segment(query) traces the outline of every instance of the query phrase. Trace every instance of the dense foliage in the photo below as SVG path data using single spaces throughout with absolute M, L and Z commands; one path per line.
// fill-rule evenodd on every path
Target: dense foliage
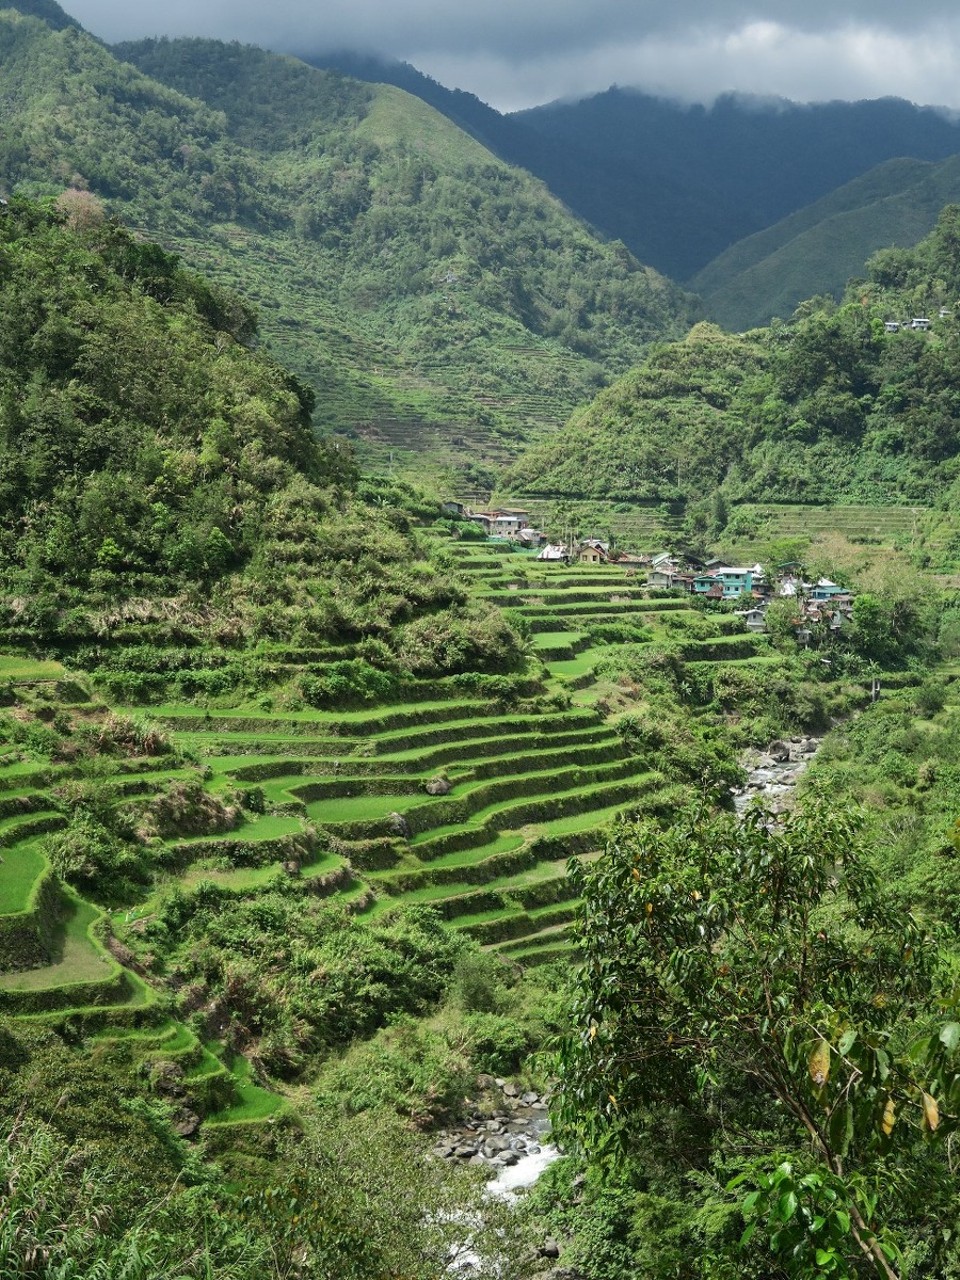
M 761 811 L 740 819 L 684 815 L 666 833 L 648 824 L 623 825 L 597 866 L 586 873 L 580 935 L 585 964 L 577 979 L 574 1025 L 563 1052 L 563 1112 L 591 1151 L 605 1153 L 618 1175 L 609 1184 L 667 1245 L 610 1274 L 713 1276 L 954 1274 L 957 1205 L 946 1138 L 959 1123 L 956 1063 L 960 1027 L 942 1012 L 952 1007 L 947 957 L 909 912 L 890 902 L 848 815 L 821 802 L 800 807 L 774 823 Z M 609 1274 L 591 1265 L 588 1276 Z
M 0 1026 L 0 1078 L 4 1086 L 0 1131 L 0 1268 L 10 1277 L 124 1277 L 128 1280 L 216 1277 L 220 1280 L 375 1280 L 401 1275 L 443 1280 L 453 1260 L 467 1252 L 463 1220 L 472 1222 L 471 1249 L 481 1253 L 478 1276 L 520 1278 L 520 1250 L 507 1219 L 493 1211 L 480 1218 L 478 1185 L 442 1162 L 425 1158 L 421 1143 L 397 1118 L 354 1116 L 346 1126 L 331 1108 L 304 1114 L 298 1126 L 260 1138 L 251 1134 L 229 1178 L 224 1167 L 172 1136 L 162 1100 L 146 1098 L 117 1055 L 102 1055 L 95 1063 L 51 1034 Z M 24 1104 L 21 1082 L 28 1071 L 35 1096 Z
M 930 502 L 946 492 L 960 471 L 960 413 L 955 395 L 960 338 L 955 302 L 960 293 L 960 258 L 957 251 L 958 206 L 945 208 L 935 231 L 915 249 L 885 249 L 871 260 L 866 281 L 853 281 L 841 307 L 824 298 L 801 306 L 792 322 L 734 337 L 708 325 L 697 325 L 683 342 L 656 350 L 639 369 L 605 392 L 557 436 L 527 452 L 507 478 L 512 487 L 545 494 L 695 501 L 720 486 L 731 501 L 824 503 L 839 502 Z M 885 332 L 885 320 L 932 316 L 930 331 Z
M 302 643 L 371 642 L 353 655 L 361 666 L 343 671 L 339 694 L 364 698 L 365 681 L 398 681 L 405 672 L 460 672 L 464 664 L 509 666 L 517 652 L 518 639 L 495 611 L 475 619 L 462 590 L 428 564 L 411 531 L 418 500 L 401 487 L 361 485 L 346 451 L 318 441 L 310 426 L 311 393 L 267 356 L 252 350 L 255 317 L 241 301 L 182 268 L 177 259 L 106 220 L 95 205 L 43 207 L 15 199 L 0 215 L 0 294 L 5 320 L 0 346 L 0 575 L 3 587 L 3 625 L 9 638 L 81 646 L 84 662 L 105 666 L 119 694 L 147 694 L 196 664 L 197 646 L 217 644 L 222 688 L 244 679 L 242 651 L 256 640 Z M 127 625 L 131 643 L 118 658 L 102 651 L 106 639 Z M 178 652 L 156 648 L 174 639 Z
M 283 360 L 317 392 L 316 421 L 343 430 L 385 421 L 403 424 L 402 444 L 423 449 L 422 424 L 442 425 L 449 446 L 451 421 L 474 428 L 478 448 L 491 450 L 490 431 L 513 438 L 531 423 L 556 425 L 608 377 L 630 366 L 649 339 L 681 331 L 689 305 L 683 294 L 634 260 L 622 247 L 603 244 L 533 180 L 503 163 L 420 102 L 393 89 L 368 87 L 280 56 L 210 41 L 149 42 L 121 47 L 117 55 L 73 27 L 60 31 L 8 11 L 0 25 L 0 62 L 11 100 L 0 150 L 0 180 L 24 193 L 58 193 L 68 186 L 95 193 L 115 213 L 182 252 L 192 264 L 262 304 L 264 333 Z

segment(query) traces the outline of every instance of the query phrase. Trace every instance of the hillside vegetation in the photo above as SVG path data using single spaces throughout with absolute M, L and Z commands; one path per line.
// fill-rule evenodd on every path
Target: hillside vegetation
M 528 452 L 506 475 L 514 493 L 686 503 L 691 511 L 720 489 L 723 499 L 739 503 L 945 503 L 958 473 L 960 422 L 955 392 L 960 341 L 956 303 L 960 293 L 960 258 L 957 251 L 958 207 L 944 210 L 935 232 L 915 249 L 884 249 L 869 261 L 866 280 L 855 282 L 839 308 L 829 299 L 803 304 L 792 322 L 735 336 L 707 324 L 697 325 L 683 342 L 658 348 L 646 361 L 574 418 L 562 434 Z M 886 319 L 932 315 L 930 331 L 885 332 Z
M 482 1197 L 483 1170 L 439 1158 L 419 1131 L 472 1122 L 488 1134 L 500 1076 L 547 1088 L 529 1054 L 569 1025 L 561 1003 L 580 893 L 650 821 L 658 832 L 694 799 L 727 807 L 744 776 L 736 753 L 785 734 L 816 731 L 863 706 L 878 671 L 885 688 L 916 687 L 926 664 L 956 641 L 956 617 L 882 551 L 872 587 L 866 571 L 850 627 L 830 644 L 830 662 L 797 646 L 790 621 L 771 635 L 749 635 L 737 613 L 641 586 L 632 566 L 542 563 L 508 543 L 488 542 L 401 483 L 362 481 L 338 447 L 313 435 L 310 390 L 256 347 L 256 320 L 245 303 L 108 219 L 90 194 L 74 189 L 49 204 L 15 198 L 0 211 L 0 482 L 0 1236 L 0 1259 L 42 1258 L 46 1272 L 287 1280 L 442 1280 L 466 1249 L 481 1254 L 476 1280 L 527 1280 L 552 1266 L 542 1223 Z M 728 448 L 716 411 L 774 368 L 773 357 L 704 325 L 658 366 L 680 400 L 693 389 L 703 398 L 702 447 Z M 955 216 L 921 257 L 890 253 L 877 262 L 878 286 L 912 299 L 932 272 L 949 282 Z M 846 362 L 858 330 L 843 310 L 807 330 L 801 372 L 815 353 Z M 583 1230 L 563 1228 L 564 1247 L 589 1252 L 593 1204 L 583 1196 Z M 904 349 L 945 362 L 952 346 L 934 330 L 927 346 Z M 586 1275 L 610 1277 L 603 1227 Z
M 494 666 L 511 665 L 519 642 L 497 615 L 472 616 L 463 591 L 432 569 L 411 530 L 411 513 L 395 507 L 390 495 L 362 485 L 336 445 L 319 443 L 310 426 L 311 393 L 291 375 L 249 346 L 256 329 L 251 312 L 236 298 L 203 281 L 155 246 L 139 242 L 81 202 L 58 210 L 14 200 L 0 214 L 4 330 L 0 345 L 0 435 L 2 632 L 9 641 L 70 649 L 83 662 L 93 662 L 99 646 L 118 634 L 143 647 L 139 666 L 147 670 L 160 657 L 150 644 L 176 640 L 183 672 L 196 665 L 191 649 L 214 649 L 220 677 L 207 674 L 208 688 L 236 680 L 248 662 L 270 663 L 270 645 L 279 640 L 333 650 L 367 641 L 382 664 L 398 673 L 419 663 L 441 673 L 487 654 Z M 432 660 L 422 617 L 452 609 Z
M 817 293 L 840 297 L 848 279 L 862 272 L 864 262 L 875 252 L 889 246 L 912 247 L 933 229 L 942 208 L 960 198 L 960 158 L 952 157 L 938 165 L 911 159 L 891 160 L 843 186 L 812 205 L 731 247 L 696 275 L 689 284 L 703 299 L 710 317 L 728 329 L 741 330 L 766 324 L 775 316 L 789 317 L 801 301 Z
M 728 249 L 851 182 L 903 156 L 938 162 L 960 150 L 960 132 L 946 113 L 895 99 L 804 104 L 724 94 L 709 108 L 660 98 L 630 88 L 616 88 L 573 102 L 554 102 L 505 116 L 463 90 L 450 90 L 409 64 L 346 52 L 318 56 L 297 50 L 316 65 L 333 67 L 364 81 L 395 84 L 425 100 L 503 158 L 537 175 L 576 212 L 607 234 L 621 239 L 639 258 L 676 279 L 687 280 Z M 838 289 L 874 248 L 901 240 L 888 224 L 886 239 L 867 244 L 837 282 Z M 809 296 L 820 288 L 812 277 L 797 299 Z M 916 240 L 933 226 L 933 217 L 915 235 Z
M 637 263 L 621 246 L 604 245 L 531 178 L 505 165 L 423 103 L 396 90 L 372 88 L 257 49 L 200 41 L 146 43 L 113 53 L 73 26 L 60 30 L 7 9 L 0 18 L 0 66 L 11 100 L 0 150 L 0 175 L 9 190 L 57 195 L 67 186 L 92 193 L 129 224 L 147 231 L 223 284 L 240 286 L 261 310 L 263 338 L 314 391 L 317 426 L 367 436 L 399 451 L 436 450 L 448 462 L 502 457 L 527 436 L 555 427 L 611 375 L 633 363 L 649 339 L 682 331 L 689 305 L 677 289 Z

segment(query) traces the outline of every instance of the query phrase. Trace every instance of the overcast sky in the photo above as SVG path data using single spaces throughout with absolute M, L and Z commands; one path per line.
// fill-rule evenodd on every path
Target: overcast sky
M 203 35 L 247 41 L 296 53 L 348 48 L 405 59 L 448 86 L 468 89 L 504 111 L 600 91 L 614 83 L 704 102 L 729 89 L 806 101 L 898 95 L 918 102 L 960 107 L 960 9 L 953 0 L 926 0 L 918 5 L 899 0 L 669 0 L 486 0 L 479 4 L 453 0 L 252 0 L 63 0 L 65 8 L 94 33 L 112 41 L 151 35 Z

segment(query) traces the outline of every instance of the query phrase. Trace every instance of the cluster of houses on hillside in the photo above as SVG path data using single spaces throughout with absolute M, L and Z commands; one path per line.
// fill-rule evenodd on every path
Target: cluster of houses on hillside
M 648 585 L 654 588 L 686 591 L 709 600 L 735 600 L 746 606 L 741 612 L 748 630 L 759 632 L 766 631 L 765 611 L 773 599 L 788 599 L 796 603 L 797 640 L 801 643 L 809 643 L 814 625 L 823 624 L 832 631 L 838 631 L 852 615 L 853 595 L 849 590 L 824 577 L 814 582 L 804 580 L 800 566 L 794 563 L 780 566 L 771 580 L 759 564 L 747 567 L 729 565 L 723 560 L 712 560 L 702 563 L 688 559 L 681 561 L 667 553 L 652 556 L 647 574 Z
M 538 560 L 571 563 L 578 562 L 588 564 L 614 563 L 626 566 L 643 566 L 650 563 L 650 556 L 639 556 L 612 548 L 610 543 L 594 538 L 590 538 L 563 543 L 547 543 L 542 533 L 532 525 L 529 511 L 516 508 L 499 508 L 482 511 L 475 511 L 459 502 L 449 501 L 442 504 L 444 515 L 477 524 L 489 537 L 506 539 L 528 548 L 538 549 Z
M 529 510 L 514 508 L 498 508 L 479 512 L 453 500 L 442 504 L 445 515 L 478 524 L 487 536 L 505 539 L 535 550 L 539 561 L 592 565 L 613 564 L 624 567 L 631 574 L 645 570 L 647 585 L 653 589 L 688 592 L 709 601 L 737 601 L 747 629 L 758 633 L 767 630 L 765 615 L 770 602 L 776 599 L 788 599 L 796 603 L 795 624 L 797 640 L 802 644 L 810 643 L 815 625 L 837 632 L 852 615 L 853 599 L 852 592 L 824 577 L 815 582 L 805 581 L 799 564 L 780 565 L 770 580 L 761 565 L 734 566 L 721 559 L 702 561 L 692 556 L 678 557 L 670 553 L 638 554 L 622 551 L 597 537 L 550 544 L 531 523 Z
M 442 504 L 443 514 L 459 520 L 477 524 L 487 536 L 508 539 L 528 547 L 536 548 L 541 546 L 543 538 L 540 532 L 532 526 L 529 512 L 523 509 L 509 508 L 500 508 L 484 511 L 475 511 L 462 503 L 455 501 L 447 501 Z
M 926 331 L 931 329 L 933 323 L 928 316 L 914 317 L 908 321 L 900 321 L 889 319 L 884 322 L 884 328 L 887 333 L 895 333 L 903 330 Z M 949 307 L 941 306 L 938 315 L 940 320 L 948 318 L 952 313 Z

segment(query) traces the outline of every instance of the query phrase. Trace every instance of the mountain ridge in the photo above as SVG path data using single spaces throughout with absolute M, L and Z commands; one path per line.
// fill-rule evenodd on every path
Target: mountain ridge
M 886 162 L 797 213 L 729 248 L 689 283 L 703 299 L 711 317 L 728 328 L 743 329 L 767 323 L 774 315 L 789 316 L 797 305 L 814 293 L 839 297 L 848 279 L 860 273 L 864 262 L 875 252 L 893 246 L 910 248 L 932 230 L 943 207 L 960 199 L 960 157 L 954 156 L 938 164 L 905 158 Z
M 361 439 L 377 463 L 432 453 L 444 467 L 486 463 L 514 452 L 528 434 L 554 430 L 604 382 L 632 364 L 649 341 L 684 331 L 692 302 L 673 285 L 585 228 L 535 179 L 503 163 L 418 99 L 317 70 L 287 56 L 215 41 L 151 41 L 120 47 L 120 57 L 80 30 L 61 30 L 9 9 L 0 20 L 0 64 L 13 101 L 0 147 L 0 174 L 10 190 L 54 196 L 71 184 L 105 201 L 109 210 L 229 287 L 238 288 L 260 308 L 262 337 L 316 392 L 316 425 Z
M 914 248 L 887 248 L 871 256 L 863 277 L 852 280 L 841 305 L 825 298 L 807 300 L 791 321 L 732 335 L 709 323 L 697 324 L 683 341 L 658 347 L 645 361 L 576 415 L 562 432 L 525 452 L 508 471 L 503 484 L 513 495 L 676 503 L 695 510 L 719 491 L 729 503 L 928 503 L 942 500 L 955 479 L 960 449 L 960 425 L 954 393 L 960 345 L 960 260 L 956 251 L 960 204 L 944 208 L 933 232 Z M 885 328 L 889 318 L 929 316 L 925 331 Z
M 558 101 L 504 116 L 471 94 L 446 88 L 408 64 L 341 52 L 323 56 L 303 55 L 317 65 L 340 68 L 364 80 L 394 83 L 423 98 L 490 146 L 499 156 L 536 174 L 575 212 L 607 237 L 621 239 L 636 256 L 679 281 L 688 281 L 731 246 L 798 211 L 881 163 L 902 156 L 938 162 L 960 150 L 960 128 L 945 109 L 916 105 L 897 98 L 805 104 L 733 94 L 720 95 L 710 107 L 679 102 L 620 86 L 573 101 Z

